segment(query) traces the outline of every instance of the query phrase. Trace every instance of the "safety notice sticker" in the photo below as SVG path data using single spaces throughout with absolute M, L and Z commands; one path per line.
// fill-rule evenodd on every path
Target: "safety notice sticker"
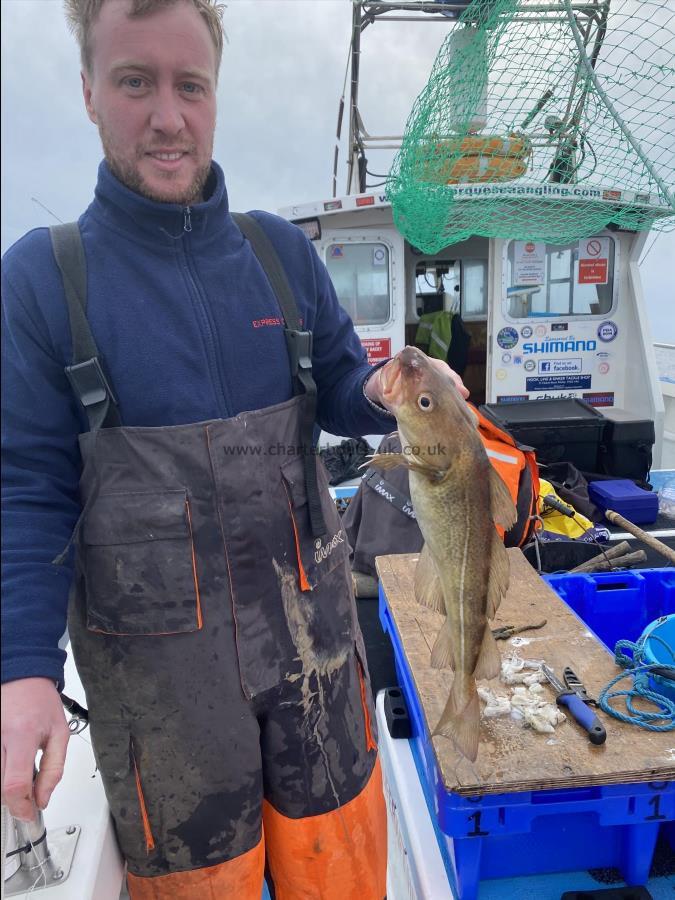
M 530 377 L 526 378 L 526 391 L 554 391 L 578 389 L 591 389 L 591 375 L 551 375 L 553 376 Z
M 520 241 L 515 241 L 514 253 L 513 284 L 518 286 L 531 285 L 542 285 L 545 281 L 546 247 L 544 242 Z
M 580 240 L 578 247 L 578 284 L 608 284 L 608 272 L 610 244 L 610 239 L 605 237 L 597 237 Z
M 391 338 L 374 339 L 368 338 L 362 338 L 361 342 L 367 353 L 368 363 L 372 365 L 391 358 Z

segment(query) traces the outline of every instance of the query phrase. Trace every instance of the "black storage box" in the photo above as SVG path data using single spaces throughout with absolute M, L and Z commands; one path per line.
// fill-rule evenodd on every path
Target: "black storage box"
M 556 399 L 546 400 L 531 400 L 524 402 L 489 404 L 481 405 L 480 410 L 498 426 L 510 432 L 516 441 L 535 448 L 538 462 L 545 464 L 562 461 L 571 462 L 578 470 L 597 472 L 599 448 L 605 430 L 605 420 L 601 413 L 587 403 L 577 399 Z
M 652 450 L 655 439 L 655 429 L 653 420 L 636 417 L 633 413 L 613 407 L 602 410 L 605 420 L 605 428 L 599 451 L 599 472 L 612 476 L 639 481 L 647 481 L 652 462 Z

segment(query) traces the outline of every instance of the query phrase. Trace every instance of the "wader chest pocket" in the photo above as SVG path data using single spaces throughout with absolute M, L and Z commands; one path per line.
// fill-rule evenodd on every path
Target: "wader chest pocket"
M 303 459 L 299 458 L 286 463 L 281 469 L 283 484 L 286 495 L 293 527 L 300 579 L 300 590 L 308 590 L 314 588 L 324 576 L 333 570 L 348 557 L 349 547 L 345 531 L 334 503 L 329 493 L 327 478 L 322 462 L 318 462 L 318 478 L 322 509 L 327 532 L 319 538 L 312 537 L 305 482 Z
M 84 561 L 87 608 L 87 627 L 91 630 L 112 634 L 129 635 L 171 634 L 198 630 L 201 626 L 198 580 L 193 542 L 189 502 L 184 489 L 149 493 L 140 492 L 99 495 L 83 525 Z

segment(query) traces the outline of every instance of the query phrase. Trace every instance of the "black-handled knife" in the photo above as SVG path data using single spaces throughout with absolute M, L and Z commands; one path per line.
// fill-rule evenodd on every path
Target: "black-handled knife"
M 595 713 L 587 704 L 577 692 L 568 688 L 559 680 L 548 666 L 542 664 L 542 670 L 556 693 L 556 703 L 560 706 L 566 708 L 571 716 L 581 725 L 588 734 L 590 742 L 596 745 L 602 745 L 606 739 L 606 731 Z

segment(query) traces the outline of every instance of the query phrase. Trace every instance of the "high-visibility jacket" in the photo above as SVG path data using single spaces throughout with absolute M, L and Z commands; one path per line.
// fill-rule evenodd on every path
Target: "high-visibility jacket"
M 534 529 L 534 523 L 530 517 L 537 514 L 537 501 L 539 493 L 539 477 L 534 449 L 517 443 L 512 435 L 497 426 L 474 407 L 472 408 L 479 420 L 479 433 L 490 461 L 507 486 L 517 509 L 518 517 L 516 523 L 505 537 L 506 546 L 523 546 Z
M 415 338 L 415 345 L 427 353 L 434 321 L 439 311 L 421 314 Z

